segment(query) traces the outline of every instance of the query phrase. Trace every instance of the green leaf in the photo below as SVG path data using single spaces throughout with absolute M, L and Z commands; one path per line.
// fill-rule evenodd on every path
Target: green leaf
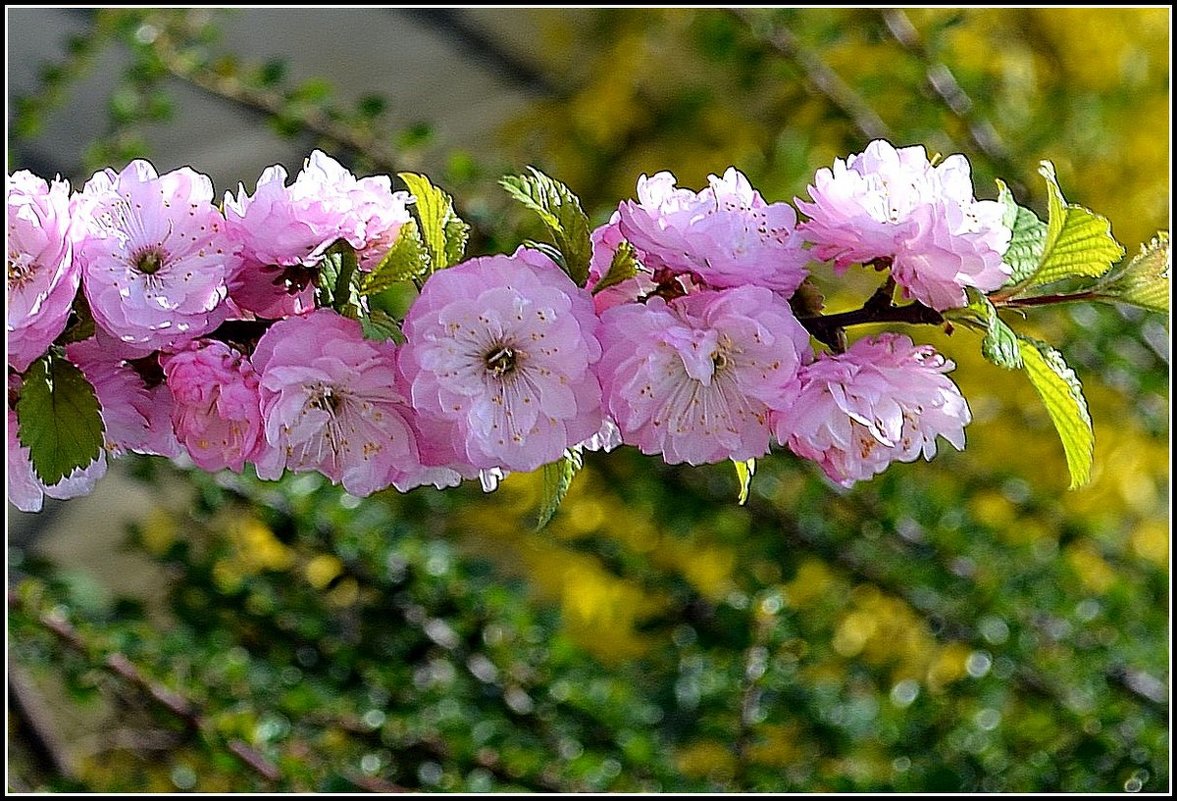
M 563 254 L 552 244 L 531 239 L 524 239 L 522 244 L 529 249 L 538 251 L 544 254 L 563 269 L 565 264 Z
M 297 86 L 290 94 L 289 101 L 313 104 L 318 104 L 330 98 L 333 88 L 331 83 L 322 77 L 314 77 Z
M 583 287 L 587 280 L 592 247 L 588 219 L 577 197 L 565 184 L 548 176 L 534 167 L 528 167 L 531 175 L 505 176 L 499 182 L 511 196 L 536 213 L 550 232 L 557 247 L 564 257 L 564 269 L 576 284 Z
M 1026 372 L 1032 384 L 1040 396 L 1063 444 L 1071 480 L 1070 488 L 1075 489 L 1087 483 L 1090 478 L 1094 448 L 1094 433 L 1087 405 L 1078 377 L 1066 364 L 1060 352 L 1044 343 L 1020 336 L 1020 348 Z
M 450 266 L 463 260 L 465 253 L 470 231 L 470 225 L 454 215 L 445 223 L 444 230 L 446 240 L 445 253 L 445 265 Z
M 748 498 L 750 488 L 751 480 L 755 473 L 756 463 L 756 459 L 750 459 L 745 461 L 732 460 L 735 467 L 740 486 L 738 501 L 739 505 L 744 505 Z
M 1027 289 L 1065 279 L 1102 276 L 1124 256 L 1125 250 L 1111 235 L 1110 224 L 1106 218 L 1078 205 L 1067 204 L 1058 185 L 1053 165 L 1048 161 L 1042 161 L 1039 170 L 1048 183 L 1048 221 L 1041 263 L 1028 280 Z
M 264 63 L 259 71 L 258 78 L 259 83 L 263 86 L 269 87 L 274 86 L 282 82 L 285 78 L 287 74 L 287 62 L 282 59 L 272 59 Z
M 316 287 L 319 307 L 329 307 L 343 315 L 355 319 L 359 317 L 362 311 L 360 300 L 360 286 L 357 256 L 355 250 L 346 240 L 339 239 L 329 248 L 319 266 L 319 273 Z
M 574 476 L 582 466 L 583 462 L 581 451 L 577 446 L 566 450 L 564 455 L 558 461 L 542 466 L 542 497 L 535 530 L 543 529 L 552 519 L 566 495 Z
M 63 357 L 47 354 L 31 365 L 24 375 L 16 410 L 19 424 L 19 437 L 22 444 L 29 448 L 33 468 L 44 486 L 54 486 L 77 468 L 85 468 L 99 457 L 103 444 L 104 426 L 94 389 L 79 369 Z
M 1003 222 L 1012 232 L 1010 244 L 1003 258 L 1004 262 L 1012 268 L 1012 275 L 1006 285 L 1019 284 L 1032 276 L 1041 264 L 1047 229 L 1047 225 L 1038 218 L 1032 211 L 1017 204 L 1007 186 L 1002 181 L 998 180 L 999 195 L 998 200 L 1003 206 L 1004 212 Z
M 374 309 L 359 318 L 363 332 L 363 336 L 367 339 L 378 341 L 393 340 L 400 344 L 406 340 L 396 319 L 386 312 L 380 309 Z
M 410 206 L 419 224 L 419 230 L 430 260 L 430 267 L 432 271 L 451 266 L 461 260 L 470 228 L 462 221 L 455 211 L 452 196 L 435 186 L 423 175 L 405 172 L 397 175 L 406 185 L 416 201 Z
M 594 294 L 608 288 L 619 284 L 633 277 L 637 274 L 640 264 L 637 258 L 637 251 L 629 242 L 623 240 L 619 245 L 611 261 L 609 269 L 592 290 Z
M 1170 309 L 1170 284 L 1171 246 L 1168 232 L 1161 231 L 1123 268 L 1117 271 L 1097 287 L 1094 296 L 1099 300 L 1128 303 L 1153 311 L 1167 313 Z
M 416 221 L 412 219 L 403 224 L 393 245 L 381 261 L 370 272 L 363 274 L 360 285 L 361 292 L 366 295 L 376 294 L 402 281 L 418 279 L 430 272 L 431 262 Z
M 966 322 L 974 323 L 984 334 L 981 346 L 983 356 L 992 363 L 1007 369 L 1017 369 L 1023 366 L 1017 335 L 1000 317 L 996 308 L 983 293 L 973 288 L 966 289 L 969 304 L 957 314 L 967 314 Z

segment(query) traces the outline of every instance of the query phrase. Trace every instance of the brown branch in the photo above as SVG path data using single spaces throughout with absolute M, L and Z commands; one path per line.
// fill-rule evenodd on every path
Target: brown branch
M 193 730 L 200 730 L 203 720 L 188 700 L 182 696 L 146 678 L 129 660 L 125 655 L 116 652 L 109 655 L 103 662 L 105 667 L 139 689 L 160 706 L 182 720 Z M 59 623 L 60 627 L 69 624 Z
M 370 776 L 363 776 L 349 772 L 342 774 L 344 778 L 358 788 L 366 792 L 384 794 L 382 793 L 397 794 L 418 792 L 379 778 Z
M 313 108 L 293 110 L 288 99 L 280 93 L 248 86 L 235 76 L 218 73 L 194 59 L 185 58 L 167 35 L 160 35 L 152 44 L 152 50 L 159 62 L 172 76 L 223 99 L 268 116 L 293 118 L 305 129 L 365 156 L 379 168 L 393 174 L 403 169 L 397 153 L 374 136 L 333 119 L 321 110 Z
M 377 136 L 335 119 L 321 110 L 311 107 L 292 108 L 290 101 L 282 93 L 249 86 L 236 76 L 220 74 L 196 60 L 184 58 L 166 35 L 161 35 L 152 44 L 152 50 L 161 65 L 169 74 L 214 96 L 268 117 L 292 119 L 301 127 L 335 144 L 367 158 L 378 171 L 393 175 L 406 169 L 398 153 Z M 463 218 L 484 239 L 491 237 L 490 230 L 476 219 Z
M 801 323 L 815 338 L 839 351 L 843 329 L 851 326 L 876 323 L 896 323 L 941 325 L 945 322 L 943 315 L 939 312 L 918 302 L 902 306 L 891 305 L 889 300 L 885 305 L 876 300 L 881 296 L 877 293 L 859 309 L 835 314 L 798 318 Z
M 278 782 L 281 778 L 281 774 L 276 766 L 263 755 L 255 749 L 238 739 L 232 739 L 227 744 L 228 750 L 236 756 L 251 769 L 271 782 Z
M 198 732 L 214 742 L 217 737 L 216 732 L 198 711 L 195 704 L 180 694 L 148 678 L 123 653 L 113 652 L 100 661 L 102 667 L 140 691 L 158 707 L 180 720 L 192 732 Z M 228 750 L 248 768 L 269 782 L 276 783 L 283 779 L 280 770 L 262 754 L 243 742 L 235 739 L 226 743 Z M 89 655 L 91 649 L 79 632 L 67 621 L 60 617 L 34 613 L 29 617 L 53 634 L 66 645 L 84 655 Z M 9 593 L 9 609 L 22 607 L 23 603 L 17 594 Z
M 880 12 L 889 32 L 901 46 L 921 61 L 925 69 L 925 80 L 933 92 L 942 100 L 949 110 L 963 125 L 973 145 L 1003 172 L 1013 176 L 1017 171 L 999 134 L 988 120 L 973 113 L 976 107 L 972 99 L 959 84 L 949 67 L 934 57 L 905 12 L 900 9 L 885 9 Z
M 764 30 L 765 20 L 750 9 L 730 9 L 730 13 L 743 22 L 757 39 L 769 45 L 800 68 L 806 81 L 812 90 L 826 98 L 852 121 L 862 134 L 871 139 L 892 139 L 892 131 L 867 102 L 810 49 L 806 48 L 792 32 L 783 26 L 776 25 Z
M 59 740 L 49 723 L 49 713 L 43 706 L 39 695 L 22 674 L 9 667 L 7 709 L 11 717 L 10 730 L 10 749 L 12 739 L 18 737 L 24 741 L 33 759 L 40 765 L 40 769 L 57 777 L 63 777 L 70 781 L 77 780 L 64 746 Z
M 1042 295 L 1020 298 L 995 296 L 989 298 L 995 307 L 1002 308 L 1025 308 L 1071 302 L 1097 300 L 1104 296 L 1095 291 L 1084 291 L 1070 294 L 1058 294 Z

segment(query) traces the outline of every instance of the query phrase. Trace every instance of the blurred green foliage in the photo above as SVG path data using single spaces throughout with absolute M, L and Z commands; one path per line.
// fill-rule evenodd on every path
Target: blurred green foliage
M 134 463 L 141 479 L 173 490 L 131 538 L 169 577 L 163 604 L 110 600 L 21 554 L 8 634 L 11 659 L 35 676 L 58 672 L 78 708 L 112 697 L 119 726 L 143 736 L 106 742 L 67 777 L 14 738 L 14 765 L 28 787 L 92 790 L 756 791 L 1156 791 L 1168 788 L 1169 397 L 1167 321 L 1137 311 L 1085 306 L 1030 314 L 1042 338 L 1058 345 L 1084 381 L 1097 436 L 1093 482 L 1070 493 L 1062 449 L 1025 376 L 984 362 L 975 334 L 911 328 L 910 334 L 949 353 L 974 414 L 967 451 L 892 469 L 873 481 L 842 492 L 785 452 L 760 461 L 745 507 L 732 466 L 674 469 L 627 449 L 587 460 L 550 527 L 533 531 L 542 477 L 514 474 L 492 495 L 473 488 L 381 494 L 361 502 L 309 474 L 270 484 L 244 476 L 189 473 L 158 459 Z M 1038 159 L 1052 158 L 1069 198 L 1105 214 L 1130 252 L 1168 222 L 1168 9 L 1054 9 L 514 11 L 518 26 L 535 28 L 533 58 L 561 89 L 501 133 L 514 165 L 534 164 L 573 187 L 596 222 L 632 193 L 638 174 L 670 169 L 692 188 L 734 163 L 770 201 L 802 194 L 815 169 L 862 148 L 879 125 L 895 142 L 970 155 L 981 195 L 995 196 L 999 176 L 1044 217 Z M 200 59 L 217 18 L 141 10 L 98 13 L 95 26 L 136 49 L 141 87 L 160 69 L 158 48 L 134 38 L 146 14 L 192 69 L 232 74 L 249 91 L 277 91 L 289 107 L 274 123 L 291 134 L 327 119 L 357 124 L 379 148 L 367 153 L 318 126 L 315 140 L 364 169 L 379 168 L 410 135 L 379 131 L 380 100 L 367 97 L 354 112 L 332 107 L 325 93 L 285 86 L 281 64 L 249 65 L 248 54 Z M 452 193 L 478 228 L 471 250 L 511 247 L 533 231 L 495 183 L 497 166 L 457 153 L 433 179 Z M 158 114 L 158 103 L 117 100 L 110 142 L 131 142 L 122 129 Z M 871 287 L 851 281 L 826 299 L 834 310 L 859 304 Z M 167 690 L 185 699 L 187 717 L 159 700 Z M 138 683 L 117 670 L 119 655 L 135 666 Z

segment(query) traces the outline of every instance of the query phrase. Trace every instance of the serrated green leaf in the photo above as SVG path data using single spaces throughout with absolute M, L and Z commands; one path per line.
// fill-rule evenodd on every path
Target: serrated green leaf
M 1002 260 L 1011 267 L 1012 273 L 1007 285 L 1018 284 L 1032 276 L 1041 263 L 1046 238 L 1047 226 L 1032 211 L 1017 204 L 1007 186 L 1002 181 L 998 180 L 999 195 L 998 200 L 1003 205 L 1003 222 L 1011 231 L 1011 241 Z
M 1071 479 L 1070 488 L 1075 489 L 1087 483 L 1090 478 L 1094 449 L 1094 433 L 1087 405 L 1078 377 L 1066 364 L 1061 353 L 1045 343 L 1020 336 L 1020 348 L 1026 373 L 1041 398 L 1062 442 Z
M 566 450 L 564 455 L 558 461 L 542 466 L 542 496 L 535 530 L 543 529 L 551 520 L 565 497 L 575 475 L 583 465 L 582 455 L 578 446 Z
M 1170 306 L 1170 284 L 1171 246 L 1168 232 L 1161 231 L 1124 267 L 1095 289 L 1095 297 L 1100 300 L 1128 303 L 1153 311 L 1168 313 Z
M 970 314 L 977 325 L 984 332 L 981 346 L 982 354 L 990 362 L 1006 369 L 1017 369 L 1023 366 L 1017 335 L 1000 317 L 996 308 L 983 293 L 973 288 L 967 288 L 967 295 L 969 302 L 962 312 Z
M 392 247 L 376 267 L 370 272 L 363 274 L 360 285 L 363 295 L 373 295 L 379 293 L 399 282 L 421 278 L 429 273 L 431 262 L 416 221 L 412 219 L 403 224 Z
M 455 212 L 452 196 L 435 186 L 425 175 L 405 172 L 397 175 L 406 185 L 416 201 L 410 207 L 417 219 L 421 236 L 429 256 L 432 271 L 448 267 L 460 260 L 464 250 L 469 228 Z
M 610 287 L 615 286 L 635 276 L 640 268 L 636 249 L 627 241 L 623 240 L 618 246 L 611 261 L 609 269 L 593 288 L 592 292 L 595 294 Z
M 505 176 L 500 180 L 500 184 L 512 197 L 537 214 L 545 226 L 553 231 L 562 230 L 561 222 L 557 214 L 549 208 L 549 204 L 558 205 L 559 199 L 557 195 L 553 202 L 544 195 L 543 187 L 537 186 L 535 181 L 528 176 Z
M 744 505 L 748 499 L 751 481 L 755 473 L 756 463 L 756 459 L 751 459 L 744 461 L 732 460 L 735 467 L 740 486 L 738 501 L 739 505 Z
M 1110 223 L 1106 218 L 1078 205 L 1067 204 L 1058 185 L 1053 165 L 1048 161 L 1042 161 L 1039 171 L 1047 181 L 1048 195 L 1048 217 L 1046 235 L 1040 265 L 1028 280 L 1027 289 L 1070 278 L 1102 276 L 1125 255 L 1124 248 L 1111 236 Z
M 444 230 L 446 239 L 445 262 L 447 267 L 462 261 L 465 253 L 470 231 L 470 225 L 455 215 L 445 223 Z
M 532 175 L 504 176 L 499 182 L 511 196 L 536 213 L 551 233 L 556 246 L 564 257 L 562 266 L 576 284 L 583 287 L 587 281 L 592 249 L 588 219 L 582 208 L 578 197 L 563 183 L 548 176 L 534 167 L 528 167 Z
M 97 398 L 92 387 L 80 370 L 64 358 L 47 353 L 31 365 L 24 375 L 16 410 L 19 424 L 19 438 L 22 444 L 29 448 L 32 465 L 39 479 L 46 487 L 55 485 L 77 468 L 85 468 L 99 457 L 103 444 L 104 427 Z
M 386 312 L 380 309 L 374 309 L 359 318 L 365 339 L 378 341 L 393 340 L 399 344 L 404 342 L 405 338 L 397 321 Z

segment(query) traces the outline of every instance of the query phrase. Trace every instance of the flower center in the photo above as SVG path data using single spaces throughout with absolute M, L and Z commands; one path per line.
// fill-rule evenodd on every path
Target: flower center
M 328 386 L 321 386 L 313 394 L 308 404 L 309 407 L 321 410 L 327 412 L 333 416 L 337 412 L 344 401 L 342 395 L 336 393 L 332 387 Z
M 7 266 L 7 282 L 9 287 L 13 289 L 19 289 L 29 282 L 35 274 L 38 264 L 27 254 L 9 252 Z
M 319 266 L 309 266 L 301 264 L 289 265 L 291 266 L 271 265 L 264 266 L 263 270 L 267 272 L 273 271 L 277 274 L 270 280 L 273 285 L 282 289 L 287 294 L 293 296 L 298 294 L 317 282 L 320 271 Z
M 137 253 L 133 260 L 133 267 L 140 272 L 146 275 L 153 275 L 159 271 L 164 265 L 164 254 L 157 248 L 149 248 Z
M 501 377 L 514 371 L 517 365 L 517 353 L 512 347 L 500 344 L 485 354 L 484 359 L 487 370 L 496 377 Z

